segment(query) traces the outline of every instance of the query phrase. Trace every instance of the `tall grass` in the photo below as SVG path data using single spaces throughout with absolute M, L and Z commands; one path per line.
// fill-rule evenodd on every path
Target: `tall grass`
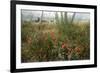
M 24 62 L 39 62 L 50 61 L 54 61 L 71 60 L 85 60 L 90 58 L 90 28 L 89 23 L 83 24 L 80 23 L 80 25 L 76 24 L 72 23 L 74 24 L 49 24 L 47 23 L 37 24 L 29 22 L 24 22 L 23 24 L 22 22 L 21 29 L 21 42 L 22 40 L 21 47 L 21 61 Z

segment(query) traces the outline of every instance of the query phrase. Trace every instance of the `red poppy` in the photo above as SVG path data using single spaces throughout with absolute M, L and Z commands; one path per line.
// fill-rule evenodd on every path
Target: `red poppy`
M 80 49 L 81 48 L 77 47 L 75 49 L 77 53 L 80 53 Z
M 54 32 L 49 33 L 51 34 L 51 37 L 54 37 Z
M 80 52 L 80 48 L 78 48 L 77 50 L 78 54 Z
M 64 48 L 66 48 L 66 44 L 64 42 L 61 47 Z
M 54 31 L 53 33 L 52 31 L 50 34 L 53 41 L 55 41 L 56 40 L 55 35 Z

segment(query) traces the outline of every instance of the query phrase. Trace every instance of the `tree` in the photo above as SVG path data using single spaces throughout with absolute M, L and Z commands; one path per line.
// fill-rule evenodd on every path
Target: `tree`
M 67 12 L 64 12 L 64 24 L 68 24 L 68 19 Z
M 70 23 L 72 24 L 74 20 L 76 13 L 74 12 L 72 16 L 71 22 Z
M 42 11 L 40 19 L 40 24 L 42 24 L 43 14 L 44 11 Z
M 61 12 L 61 24 L 64 24 L 64 19 L 63 12 Z
M 56 12 L 55 15 L 56 24 L 59 24 L 59 19 L 58 12 Z

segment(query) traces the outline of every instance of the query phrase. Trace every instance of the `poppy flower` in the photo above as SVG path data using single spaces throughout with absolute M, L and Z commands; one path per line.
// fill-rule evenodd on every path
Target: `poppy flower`
M 54 37 L 54 32 L 49 33 L 51 34 L 51 37 Z
M 75 49 L 77 53 L 80 53 L 80 49 L 81 48 L 77 47 Z
M 64 42 L 61 47 L 64 48 L 66 48 L 66 44 Z
M 52 31 L 50 34 L 53 41 L 55 41 L 56 40 L 55 35 L 54 31 L 53 33 Z
M 54 36 L 54 32 L 52 32 L 50 33 L 53 38 Z

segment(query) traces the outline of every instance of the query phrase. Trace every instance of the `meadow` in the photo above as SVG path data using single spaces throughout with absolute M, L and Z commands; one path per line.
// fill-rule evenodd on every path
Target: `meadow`
M 79 24 L 75 23 L 68 23 L 70 24 L 65 23 L 57 24 L 59 23 L 51 24 L 47 22 L 37 23 L 39 24 L 32 22 L 28 21 L 24 21 L 21 26 L 21 62 L 39 62 L 56 61 L 63 61 L 80 60 L 85 60 L 90 59 L 90 24 L 89 22 L 85 23 L 80 22 Z

